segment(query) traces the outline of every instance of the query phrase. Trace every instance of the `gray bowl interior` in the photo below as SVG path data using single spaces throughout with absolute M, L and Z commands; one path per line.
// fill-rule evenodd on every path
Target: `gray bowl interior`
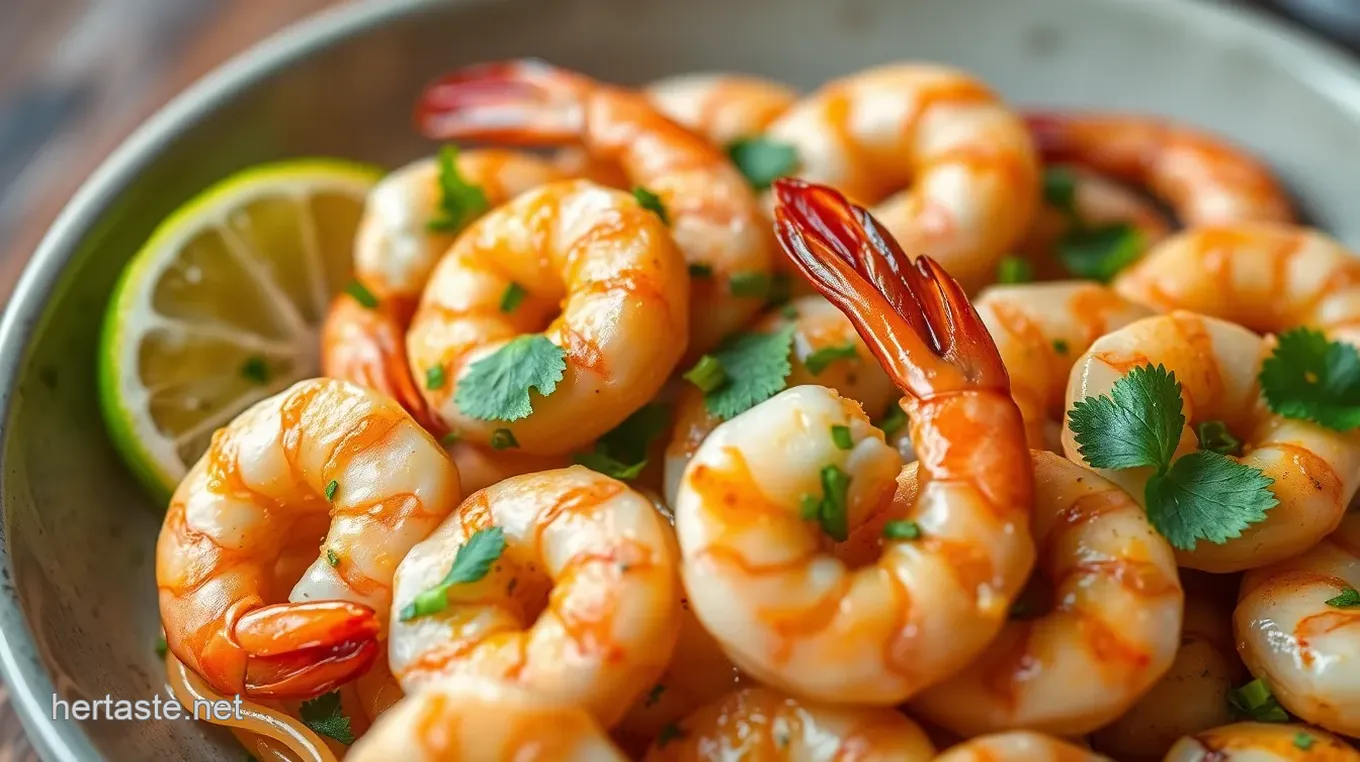
M 762 73 L 806 87 L 869 65 L 901 59 L 941 60 L 973 70 L 1017 104 L 1128 109 L 1177 117 L 1229 136 L 1272 161 L 1316 222 L 1351 244 L 1360 244 L 1360 222 L 1350 202 L 1360 196 L 1360 83 L 1344 60 L 1252 19 L 1196 3 L 1104 0 L 842 0 L 505 0 L 440 4 L 414 2 L 345 8 L 263 49 L 195 90 L 138 136 L 97 176 L 53 231 L 16 298 L 0 341 L 0 367 L 15 383 L 0 385 L 4 548 L 8 554 L 0 606 L 0 660 L 36 741 L 55 759 L 241 759 L 228 736 L 192 722 L 50 722 L 50 693 L 69 698 L 147 698 L 166 691 L 154 646 L 158 633 L 153 556 L 160 511 L 140 491 L 107 442 L 96 404 L 95 357 L 100 319 L 117 273 L 159 220 L 188 197 L 233 170 L 285 156 L 336 155 L 393 166 L 432 150 L 410 127 L 411 106 L 420 86 L 449 66 L 529 54 L 627 84 L 688 70 L 731 69 Z

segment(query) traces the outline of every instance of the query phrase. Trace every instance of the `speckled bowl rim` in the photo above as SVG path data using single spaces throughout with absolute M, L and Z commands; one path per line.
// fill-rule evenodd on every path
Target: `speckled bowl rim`
M 111 203 L 173 137 L 195 121 L 205 109 L 262 80 L 299 59 L 397 17 L 434 5 L 465 5 L 496 0 L 365 0 L 325 11 L 274 34 L 215 69 L 154 114 L 110 154 L 70 200 L 45 235 L 20 278 L 0 322 L 0 466 L 5 464 L 11 401 L 37 325 L 56 284 L 82 240 Z M 1307 87 L 1351 113 L 1360 115 L 1360 65 L 1344 52 L 1253 9 L 1207 0 L 1098 0 L 1110 5 L 1135 4 L 1141 13 L 1162 15 L 1177 23 L 1246 45 L 1256 54 L 1295 74 L 1302 87 Z M 60 725 L 50 719 L 50 697 L 56 691 L 49 675 L 28 665 L 36 662 L 36 648 L 14 587 L 5 586 L 0 593 L 0 673 L 10 688 L 10 700 L 38 753 L 55 762 L 98 760 L 99 754 L 79 725 Z M 5 528 L 0 563 L 9 565 L 7 518 L 3 497 L 4 471 L 0 467 L 0 521 Z

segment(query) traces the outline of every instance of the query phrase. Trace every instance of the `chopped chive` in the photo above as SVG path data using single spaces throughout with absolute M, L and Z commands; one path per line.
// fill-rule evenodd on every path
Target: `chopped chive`
M 803 361 L 804 365 L 813 376 L 818 376 L 832 363 L 840 359 L 858 359 L 857 349 L 854 340 L 841 345 L 820 348 L 808 355 Z
M 849 427 L 842 425 L 833 425 L 831 428 L 832 439 L 838 448 L 844 450 L 853 450 L 854 444 Z
M 893 520 L 886 523 L 883 528 L 883 537 L 887 539 L 896 540 L 912 540 L 921 538 L 921 531 L 918 523 L 910 520 Z
M 1293 741 L 1295 747 L 1301 750 L 1309 750 L 1314 744 L 1316 740 L 1314 737 L 1303 731 L 1297 731 Z
M 326 499 L 329 501 L 333 500 L 338 488 L 338 481 L 332 479 L 326 486 L 324 492 Z
M 270 374 L 269 368 L 266 362 L 262 357 L 255 356 L 246 359 L 242 365 L 240 370 L 242 377 L 257 384 L 267 384 Z
M 502 313 L 510 313 L 515 311 L 518 306 L 522 303 L 527 293 L 525 289 L 515 282 L 511 282 L 504 291 L 501 297 L 499 308 Z
M 645 188 L 639 186 L 633 188 L 632 192 L 634 197 L 641 207 L 656 214 L 663 224 L 670 225 L 670 220 L 664 204 L 659 196 Z
M 440 441 L 443 446 L 450 446 L 456 443 L 461 439 L 457 432 L 448 432 L 441 437 Z
M 726 372 L 721 363 L 717 358 L 711 355 L 705 355 L 689 370 L 682 377 L 706 394 L 715 390 L 722 386 L 727 380 Z
M 512 432 L 508 429 L 503 428 L 499 428 L 492 431 L 490 442 L 491 447 L 496 450 L 501 450 L 520 447 Z
M 444 368 L 441 366 L 432 366 L 426 370 L 426 383 L 427 389 L 434 390 L 442 388 L 446 380 Z
M 789 320 L 796 320 L 799 316 L 796 306 L 791 303 L 787 303 L 782 306 L 780 310 L 781 316 Z
M 370 309 L 375 309 L 378 305 L 378 299 L 362 284 L 357 281 L 352 281 L 344 287 L 344 291 L 358 302 L 364 307 Z
M 817 519 L 820 512 L 820 501 L 815 496 L 806 494 L 801 497 L 800 514 L 801 519 L 808 521 Z
M 1007 256 L 998 261 L 996 279 L 999 284 L 1016 284 L 1032 282 L 1034 278 L 1033 267 L 1029 262 L 1019 257 L 1013 256 Z
M 1065 355 L 1069 353 L 1070 349 L 1068 342 L 1061 339 L 1055 339 L 1052 343 L 1054 350 L 1059 354 Z
M 337 554 L 332 549 L 327 549 L 325 554 L 328 564 L 333 567 L 338 567 L 340 560 Z

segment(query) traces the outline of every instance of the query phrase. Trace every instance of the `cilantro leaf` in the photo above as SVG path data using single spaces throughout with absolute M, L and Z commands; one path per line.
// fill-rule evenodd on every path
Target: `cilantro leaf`
M 792 174 L 797 171 L 799 164 L 797 149 L 793 145 L 763 137 L 749 137 L 735 140 L 727 146 L 727 153 L 733 163 L 746 178 L 754 190 L 761 191 L 769 188 L 775 179 Z
M 1196 435 L 1201 449 L 1226 455 L 1240 455 L 1242 442 L 1232 435 L 1223 421 L 1207 421 L 1199 424 L 1196 428 Z
M 474 220 L 489 208 L 489 202 L 482 188 L 466 181 L 461 175 L 457 166 L 458 150 L 456 146 L 446 145 L 438 152 L 440 197 L 438 212 L 427 224 L 428 229 L 435 232 L 456 233 Z
M 665 405 L 650 403 L 636 411 L 611 431 L 600 437 L 595 444 L 593 452 L 578 453 L 573 456 L 575 462 L 612 478 L 626 481 L 636 478 L 649 462 L 647 458 L 651 444 L 669 426 L 669 412 Z
M 1360 354 L 1351 344 L 1330 341 L 1320 332 L 1306 328 L 1298 328 L 1279 335 L 1273 352 L 1262 364 L 1258 379 L 1265 399 L 1271 410 L 1287 418 L 1309 420 L 1337 431 L 1346 431 L 1360 426 Z
M 633 187 L 632 194 L 642 208 L 652 212 L 659 218 L 664 225 L 670 226 L 670 219 L 666 208 L 662 200 L 658 195 L 642 186 Z
M 1002 258 L 997 265 L 996 282 L 1002 284 L 1014 284 L 1031 282 L 1034 278 L 1033 267 L 1027 260 L 1011 255 Z
M 1346 587 L 1336 596 L 1325 601 L 1326 605 L 1338 608 L 1353 608 L 1360 607 L 1360 592 L 1351 587 Z
M 1219 545 L 1240 535 L 1242 530 L 1265 519 L 1267 511 L 1279 503 L 1268 487 L 1275 482 L 1257 469 L 1238 462 L 1222 454 L 1202 450 L 1179 457 L 1164 474 L 1154 475 L 1147 483 L 1145 490 L 1148 518 L 1174 548 L 1192 551 L 1201 538 Z
M 343 712 L 339 692 L 333 691 L 309 701 L 302 702 L 299 710 L 300 718 L 307 727 L 317 734 L 331 738 L 347 746 L 353 744 L 356 740 L 351 728 L 351 721 Z
M 791 371 L 790 356 L 794 327 L 790 325 L 769 333 L 742 333 L 728 340 L 714 352 L 713 357 L 725 372 L 726 382 L 705 394 L 706 407 L 711 414 L 723 419 L 733 418 L 784 389 L 786 380 Z
M 1184 422 L 1179 384 L 1163 365 L 1153 367 L 1149 365 L 1135 368 L 1113 385 L 1110 396 L 1090 397 L 1076 403 L 1067 415 L 1081 455 L 1092 467 L 1114 469 L 1146 466 L 1162 469 L 1169 464 L 1179 441 Z
M 1069 168 L 1061 166 L 1053 166 L 1045 169 L 1043 174 L 1042 185 L 1043 198 L 1047 204 L 1070 216 L 1076 216 L 1075 202 L 1076 187 L 1077 181 L 1075 175 Z
M 857 359 L 858 355 L 855 341 L 849 341 L 844 344 L 825 347 L 820 348 L 809 354 L 803 361 L 804 365 L 813 376 L 818 376 L 831 364 L 837 360 L 844 359 Z
M 493 353 L 474 362 L 455 392 L 455 402 L 463 413 L 477 419 L 491 421 L 515 421 L 526 417 L 533 412 L 529 391 L 536 389 L 541 396 L 551 395 L 566 372 L 565 351 L 541 334 L 518 336 Z
M 1138 259 L 1145 248 L 1141 231 L 1128 224 L 1121 223 L 1087 228 L 1081 227 L 1070 230 L 1059 239 L 1055 246 L 1057 256 L 1071 274 L 1075 276 L 1107 283 L 1123 269 Z
M 400 611 L 399 618 L 403 621 L 440 612 L 447 608 L 447 592 L 452 586 L 480 581 L 487 575 L 493 565 L 502 555 L 506 546 L 502 529 L 497 526 L 476 531 L 457 551 L 449 571 L 438 584 L 418 594 L 414 600 Z
M 1275 698 L 1268 684 L 1258 678 L 1230 692 L 1228 700 L 1231 708 L 1242 718 L 1261 722 L 1289 722 L 1289 716 Z

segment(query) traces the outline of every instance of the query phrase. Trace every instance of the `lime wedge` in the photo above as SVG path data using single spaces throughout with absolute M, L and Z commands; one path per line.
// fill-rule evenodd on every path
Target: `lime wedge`
M 353 277 L 353 243 L 367 193 L 381 175 L 380 170 L 339 160 L 318 159 L 291 161 L 244 170 L 210 188 L 166 218 L 123 271 L 107 311 L 100 344 L 99 381 L 102 411 L 114 443 L 132 470 L 158 499 L 166 500 L 188 469 L 208 448 L 213 433 L 252 404 L 285 389 L 294 382 L 319 375 L 319 329 L 331 298 Z

